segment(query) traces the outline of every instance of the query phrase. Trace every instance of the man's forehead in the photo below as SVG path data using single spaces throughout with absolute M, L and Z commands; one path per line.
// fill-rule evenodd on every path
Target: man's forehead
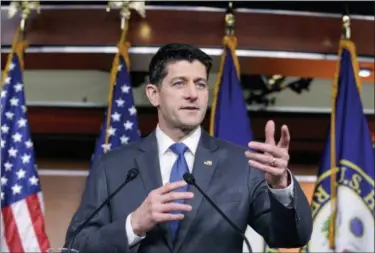
M 180 77 L 199 78 L 206 79 L 207 77 L 206 67 L 200 62 L 198 61 L 188 62 L 190 61 L 176 61 L 178 62 L 174 62 L 167 64 L 166 69 L 168 78 L 174 78 L 180 76 Z

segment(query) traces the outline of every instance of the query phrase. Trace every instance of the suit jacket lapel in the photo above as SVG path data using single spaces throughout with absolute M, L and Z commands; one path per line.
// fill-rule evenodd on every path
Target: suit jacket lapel
M 142 152 L 136 159 L 140 172 L 140 176 L 141 176 L 146 193 L 146 197 L 149 192 L 153 190 L 162 186 L 162 182 L 158 152 L 157 140 L 156 139 L 155 132 L 154 132 L 145 138 L 141 141 L 139 147 Z M 173 246 L 171 237 L 169 232 L 168 223 L 158 224 L 159 228 L 164 235 L 165 240 L 171 251 Z
M 139 156 L 136 157 L 136 160 L 139 167 L 140 173 L 146 192 L 148 193 L 154 189 L 158 188 L 158 187 L 162 186 L 162 181 L 160 169 L 160 165 L 158 155 L 158 148 L 155 133 L 153 132 L 147 137 L 143 139 L 140 143 L 139 147 L 142 152 Z
M 202 131 L 202 135 L 196 152 L 193 170 L 193 174 L 195 178 L 196 182 L 201 188 L 202 190 L 206 192 L 208 188 L 213 174 L 217 165 L 218 159 L 219 157 L 214 155 L 213 151 L 217 148 L 217 146 L 213 138 L 210 137 L 206 132 Z M 192 207 L 192 211 L 186 212 L 183 220 L 181 221 L 178 234 L 176 239 L 174 248 L 174 252 L 178 252 L 184 240 L 193 221 L 197 214 L 200 205 L 202 201 L 203 197 L 196 189 L 193 185 L 190 189 L 194 194 L 193 199 L 186 201 L 186 204 L 190 204 Z

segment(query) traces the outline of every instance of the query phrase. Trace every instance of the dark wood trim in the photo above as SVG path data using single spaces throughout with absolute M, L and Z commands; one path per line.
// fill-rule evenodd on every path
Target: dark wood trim
M 294 15 L 271 14 L 261 13 L 236 13 L 236 33 L 239 49 L 316 53 L 337 55 L 337 49 L 341 31 L 341 18 Z M 104 9 L 45 9 L 38 15 L 33 12 L 29 19 L 25 35 L 30 47 L 45 46 L 116 46 L 120 35 L 118 10 L 108 13 Z M 224 12 L 168 10 L 147 10 L 146 19 L 141 19 L 138 14 L 133 13 L 129 29 L 128 39 L 133 46 L 158 47 L 166 43 L 175 42 L 182 42 L 195 44 L 207 48 L 221 48 L 224 31 Z M 336 68 L 336 61 L 261 57 L 240 57 L 241 73 L 246 74 L 280 74 L 286 76 L 294 76 L 318 78 L 332 78 Z M 101 53 L 43 53 L 27 53 L 25 57 L 25 69 L 75 69 L 90 70 L 94 69 L 108 71 L 112 64 L 113 54 Z M 352 40 L 356 43 L 358 55 L 374 57 L 375 43 L 375 21 L 351 19 Z M 6 10 L 2 9 L 1 14 L 2 29 L 1 45 L 7 47 L 11 45 L 19 21 L 18 16 L 8 20 Z M 132 63 L 138 61 L 141 69 L 146 71 L 150 57 L 138 54 L 133 54 Z M 373 82 L 375 67 L 374 62 L 360 62 L 360 67 L 372 71 L 371 76 L 366 78 L 361 81 Z M 4 52 L 1 56 L 1 65 L 5 66 L 8 54 Z M 214 71 L 218 71 L 219 56 L 214 58 L 216 62 Z
M 40 107 L 28 106 L 28 115 L 30 123 L 31 132 L 37 134 L 82 134 L 95 135 L 99 132 L 101 123 L 104 118 L 104 108 L 99 109 L 97 108 L 75 108 L 53 107 Z
M 322 78 L 332 79 L 335 72 L 337 67 L 337 62 L 330 60 L 317 60 L 297 59 L 258 57 L 240 57 L 241 74 L 251 74 L 272 75 L 276 74 L 285 76 Z M 110 71 L 114 55 L 113 54 L 89 53 L 26 53 L 24 60 L 26 70 L 53 70 L 57 69 L 64 70 L 95 70 Z M 134 69 L 147 71 L 148 61 L 150 57 L 142 55 L 136 55 L 132 54 L 131 57 L 132 66 Z M 364 82 L 373 83 L 375 74 L 375 64 L 370 62 L 359 62 L 360 68 L 372 70 L 370 77 L 360 78 Z M 5 67 L 9 53 L 2 53 L 1 58 L 2 69 Z M 214 65 L 213 72 L 219 72 L 218 65 L 219 57 L 214 57 L 216 64 Z
M 46 107 L 28 106 L 28 115 L 30 122 L 32 132 L 39 134 L 89 134 L 96 135 L 100 128 L 103 119 L 105 108 L 82 108 L 60 107 Z M 272 119 L 279 125 L 284 124 L 289 125 L 294 138 L 307 140 L 321 140 L 325 138 L 324 135 L 329 125 L 330 114 L 321 113 L 293 113 L 262 111 L 249 111 L 249 116 L 252 122 L 252 127 L 256 136 L 263 136 L 263 128 L 267 120 Z M 140 129 L 143 134 L 147 135 L 153 130 L 157 122 L 157 115 L 155 109 L 150 107 L 138 107 L 138 119 L 140 123 Z M 367 115 L 368 122 L 371 129 L 374 129 L 374 119 L 373 115 Z M 203 122 L 204 128 L 208 129 L 209 119 L 209 109 Z M 314 125 L 314 131 L 309 130 Z M 306 133 L 308 130 L 308 136 Z
M 49 156 L 69 154 L 72 158 L 77 154 L 77 158 L 90 157 L 94 148 L 95 140 L 98 135 L 103 118 L 104 112 L 104 108 L 57 108 L 29 107 L 28 111 L 29 115 L 30 125 L 32 133 L 38 141 L 40 148 L 46 150 L 38 152 Z M 292 140 L 291 150 L 298 162 L 303 163 L 304 159 L 307 163 L 315 161 L 321 155 L 328 130 L 330 117 L 329 114 L 282 113 L 270 112 L 249 112 L 251 119 L 253 132 L 256 140 L 264 140 L 264 127 L 267 121 L 271 119 L 275 121 L 279 130 L 283 123 L 287 125 L 290 129 Z M 155 127 L 157 123 L 157 116 L 154 109 L 150 108 L 138 108 L 138 118 L 142 135 L 148 135 Z M 374 116 L 367 116 L 370 129 L 374 130 Z M 209 111 L 202 125 L 207 131 L 209 124 Z M 50 146 L 53 142 L 61 144 Z M 279 138 L 279 133 L 276 133 L 276 138 Z
M 90 135 L 82 134 L 78 135 L 68 134 L 32 134 L 34 145 L 36 152 L 37 159 L 49 160 L 72 161 L 86 161 L 88 164 L 95 149 L 96 139 L 97 135 Z M 293 138 L 290 150 L 290 154 L 292 158 L 291 162 L 294 164 L 318 164 L 321 158 L 323 147 L 322 142 L 316 141 L 300 141 Z
M 341 32 L 341 18 L 255 13 L 236 13 L 236 34 L 238 38 L 238 47 L 243 49 L 327 53 L 336 54 L 338 42 Z M 118 11 L 107 12 L 103 9 L 67 9 L 63 10 L 45 9 L 38 15 L 33 12 L 29 19 L 26 35 L 30 46 L 37 46 L 84 45 L 82 46 L 116 45 L 120 36 Z M 134 46 L 159 46 L 166 43 L 175 42 L 183 42 L 195 44 L 205 47 L 221 47 L 224 30 L 224 13 L 220 12 L 157 10 L 147 10 L 146 19 L 142 19 L 135 12 L 130 23 L 128 39 Z M 374 40 L 375 36 L 374 21 L 353 19 L 351 22 L 352 40 L 356 43 L 359 55 L 374 56 Z M 19 23 L 18 16 L 8 20 L 6 10 L 1 10 L 2 34 L 1 41 L 2 47 L 11 45 L 14 34 Z

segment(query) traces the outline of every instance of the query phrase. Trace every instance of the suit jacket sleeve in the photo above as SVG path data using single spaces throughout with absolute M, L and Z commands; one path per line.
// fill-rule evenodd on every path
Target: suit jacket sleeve
M 284 206 L 274 195 L 270 190 L 264 178 L 264 172 L 251 168 L 249 171 L 249 178 L 250 206 L 249 225 L 262 236 L 271 248 L 291 248 L 302 247 L 306 245 L 310 239 L 312 231 L 312 212 L 308 201 L 297 180 L 293 177 L 293 197 L 290 206 Z
M 126 233 L 126 214 L 124 214 L 123 220 L 112 221 L 109 206 L 105 206 L 87 225 L 76 237 L 73 244 L 73 248 L 77 250 L 81 253 L 86 252 L 94 253 L 111 252 L 135 252 L 138 246 L 132 249 L 128 245 Z M 66 239 L 64 247 L 68 246 L 70 241 L 76 230 L 92 212 L 104 202 L 109 195 L 107 186 L 106 169 L 101 158 L 91 170 L 82 197 L 81 202 L 76 213 L 74 215 L 70 224 L 66 235 Z

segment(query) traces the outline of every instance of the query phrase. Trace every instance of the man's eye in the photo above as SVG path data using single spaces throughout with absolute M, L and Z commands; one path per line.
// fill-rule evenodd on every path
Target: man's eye
M 204 88 L 208 85 L 204 83 L 203 83 L 199 83 L 196 85 L 200 88 Z
M 183 82 L 182 81 L 178 81 L 173 84 L 175 86 L 179 86 L 183 85 Z

